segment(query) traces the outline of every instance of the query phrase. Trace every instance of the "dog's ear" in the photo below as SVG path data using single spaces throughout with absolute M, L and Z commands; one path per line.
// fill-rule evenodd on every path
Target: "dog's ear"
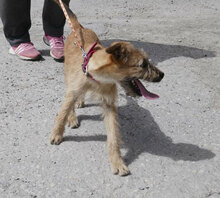
M 122 45 L 124 44 L 119 43 L 115 43 L 117 44 L 114 44 L 106 49 L 106 52 L 110 54 L 112 54 L 112 55 L 116 60 L 120 60 L 121 61 L 126 62 L 127 60 L 128 53 L 126 47 Z

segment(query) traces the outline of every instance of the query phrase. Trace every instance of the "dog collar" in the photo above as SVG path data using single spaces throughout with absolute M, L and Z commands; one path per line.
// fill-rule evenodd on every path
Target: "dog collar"
M 98 82 L 98 81 L 94 79 L 94 77 L 90 74 L 88 72 L 88 64 L 91 57 L 95 51 L 95 49 L 94 49 L 97 44 L 97 42 L 95 42 L 89 50 L 88 52 L 83 54 L 84 59 L 83 62 L 82 66 L 82 70 L 85 75 L 89 77 L 93 80 L 97 82 Z

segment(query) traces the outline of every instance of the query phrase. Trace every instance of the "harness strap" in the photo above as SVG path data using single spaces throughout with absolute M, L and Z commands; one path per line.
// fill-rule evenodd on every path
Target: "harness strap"
M 85 75 L 89 76 L 91 79 L 97 82 L 98 82 L 98 81 L 94 79 L 94 77 L 90 74 L 88 72 L 88 63 L 91 57 L 95 51 L 94 49 L 97 44 L 97 42 L 95 42 L 89 50 L 84 57 L 83 63 L 82 66 L 82 71 L 83 71 Z

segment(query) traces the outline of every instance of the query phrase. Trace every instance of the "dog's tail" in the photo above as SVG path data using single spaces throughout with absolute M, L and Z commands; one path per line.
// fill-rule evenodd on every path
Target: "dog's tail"
M 83 27 L 79 22 L 76 16 L 71 10 L 64 2 L 63 4 L 67 13 L 69 17 L 73 27 L 78 37 L 82 40 L 81 35 L 81 30 Z M 59 6 L 62 10 L 62 8 L 60 4 L 59 0 L 54 0 Z

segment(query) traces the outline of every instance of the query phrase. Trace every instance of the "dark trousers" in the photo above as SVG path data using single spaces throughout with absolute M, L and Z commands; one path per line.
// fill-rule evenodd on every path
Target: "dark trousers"
M 11 46 L 16 46 L 21 43 L 30 42 L 29 30 L 31 26 L 30 11 L 31 4 L 31 0 L 0 0 L 0 16 L 3 24 L 3 28 L 5 36 Z M 45 0 L 44 3 L 42 18 L 43 18 L 43 26 L 44 32 L 50 36 L 58 37 L 63 35 L 64 28 L 65 22 L 65 18 L 63 12 L 56 3 L 52 0 Z M 70 0 L 62 0 L 68 5 Z

